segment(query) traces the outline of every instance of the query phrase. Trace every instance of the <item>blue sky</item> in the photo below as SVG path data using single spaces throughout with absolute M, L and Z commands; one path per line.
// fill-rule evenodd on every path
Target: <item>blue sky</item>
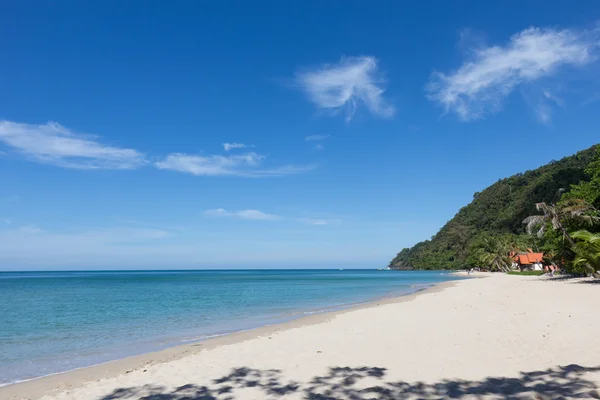
M 600 10 L 598 1 L 579 1 L 576 8 L 564 1 L 448 2 L 377 2 L 343 1 L 271 2 L 21 1 L 0 5 L 0 219 L 0 269 L 303 267 L 383 267 L 401 249 L 431 236 L 479 191 L 499 179 L 546 163 L 598 143 Z

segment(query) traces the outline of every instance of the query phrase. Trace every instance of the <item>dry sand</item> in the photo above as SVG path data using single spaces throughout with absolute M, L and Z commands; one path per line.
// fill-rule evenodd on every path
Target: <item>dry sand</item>
M 0 399 L 99 399 L 194 400 L 227 399 L 385 399 L 462 397 L 475 398 L 600 398 L 600 285 L 576 279 L 558 280 L 497 274 L 488 277 L 443 284 L 425 292 L 333 314 L 315 316 L 288 323 L 141 356 L 0 388 Z

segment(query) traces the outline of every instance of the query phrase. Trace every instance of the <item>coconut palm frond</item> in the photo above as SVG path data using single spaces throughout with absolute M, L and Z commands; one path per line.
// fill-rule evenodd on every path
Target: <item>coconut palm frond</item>
M 559 229 L 563 226 L 562 225 L 559 218 L 556 215 L 551 218 L 551 220 L 552 228 L 555 230 Z
M 512 266 L 513 260 L 509 255 L 512 251 L 515 251 L 517 245 L 507 238 L 501 237 L 491 237 L 485 238 L 479 243 L 479 250 L 478 250 L 480 261 L 493 271 L 501 271 L 505 272 L 511 270 Z
M 573 248 L 577 258 L 574 261 L 574 266 L 581 268 L 593 274 L 600 269 L 600 234 L 595 234 L 585 230 L 581 230 L 573 233 L 572 237 L 577 240 Z
M 538 225 L 542 226 L 537 231 L 538 238 L 543 236 L 547 225 L 551 225 L 553 230 L 558 230 L 562 231 L 563 237 L 572 245 L 574 245 L 573 240 L 568 233 L 563 223 L 567 221 L 573 221 L 588 225 L 592 225 L 600 223 L 600 213 L 592 205 L 581 199 L 569 199 L 556 204 L 549 204 L 542 202 L 536 204 L 536 209 L 542 212 L 542 215 L 534 215 L 526 218 L 522 223 L 527 224 L 526 230 L 530 235 Z
M 545 224 L 546 220 L 545 216 L 541 215 L 533 215 L 528 217 L 523 220 L 523 224 L 526 224 L 526 230 L 528 234 L 532 234 L 536 228 L 540 226 Z
M 544 202 L 539 202 L 541 203 L 536 203 L 535 206 L 537 211 L 543 211 L 547 209 L 547 204 Z
M 594 267 L 592 266 L 587 258 L 583 257 L 578 257 L 574 260 L 573 264 L 574 266 L 582 269 L 588 271 L 586 272 L 594 273 L 595 271 Z
M 582 214 L 580 215 L 576 215 L 575 218 L 579 221 L 587 225 L 594 225 L 600 222 L 600 217 L 592 215 Z
M 540 228 L 537 233 L 538 238 L 542 238 L 543 237 L 546 230 L 546 226 L 544 223 Z
M 572 199 L 568 199 L 560 202 L 559 205 L 563 208 L 575 207 L 574 208 L 580 207 L 584 207 L 593 210 L 594 208 L 591 204 L 584 200 L 582 199 L 574 198 Z
M 572 236 L 575 240 L 576 239 L 584 241 L 588 241 L 594 236 L 596 236 L 594 234 L 586 230 L 580 230 L 573 233 L 572 232 Z
M 569 215 L 579 216 L 580 215 L 589 215 L 593 217 L 598 217 L 598 211 L 591 204 L 584 200 L 578 199 L 570 199 L 559 203 L 560 210 L 562 214 Z
M 586 230 L 580 230 L 578 231 L 573 233 L 572 236 L 573 238 L 578 240 L 582 242 L 579 243 L 585 243 L 590 245 L 593 247 L 598 247 L 599 252 L 600 250 L 600 234 L 595 234 L 590 232 Z

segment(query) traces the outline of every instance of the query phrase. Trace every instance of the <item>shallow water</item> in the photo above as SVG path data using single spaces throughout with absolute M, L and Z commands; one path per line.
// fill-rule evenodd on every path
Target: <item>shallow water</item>
M 449 274 L 436 271 L 411 272 L 367 270 L 205 270 L 201 271 L 121 271 L 75 272 L 0 272 L 0 385 L 104 362 L 221 334 L 243 330 L 292 319 L 311 313 L 333 310 L 346 306 L 385 297 L 410 293 L 436 283 L 457 278 Z

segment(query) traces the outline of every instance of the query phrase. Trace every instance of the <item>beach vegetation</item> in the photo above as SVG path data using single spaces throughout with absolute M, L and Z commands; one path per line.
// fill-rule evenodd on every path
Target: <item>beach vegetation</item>
M 538 237 L 543 238 L 545 230 L 549 227 L 560 232 L 565 240 L 573 247 L 575 243 L 567 231 L 567 224 L 570 223 L 577 225 L 593 225 L 600 222 L 600 217 L 598 216 L 594 207 L 583 199 L 572 198 L 562 201 L 557 204 L 547 204 L 543 202 L 535 204 L 537 211 L 541 211 L 543 214 L 531 215 L 524 219 L 523 222 L 526 226 L 527 233 L 532 234 L 535 230 Z
M 573 248 L 575 255 L 573 262 L 573 269 L 578 272 L 594 275 L 596 277 L 600 277 L 599 270 L 600 272 L 600 234 L 590 232 L 586 230 L 581 230 L 573 233 L 572 235 L 576 242 Z
M 510 275 L 532 276 L 540 276 L 546 273 L 545 271 L 533 270 L 520 271 L 516 271 L 512 270 L 514 271 L 508 271 L 507 273 Z
M 389 263 L 391 269 L 457 269 L 477 267 L 499 271 L 510 271 L 514 266 L 510 255 L 522 252 L 539 252 L 544 254 L 543 264 L 558 267 L 563 271 L 579 274 L 597 274 L 600 269 L 595 237 L 600 233 L 600 146 L 594 146 L 572 156 L 553 162 L 534 170 L 518 174 L 500 180 L 484 190 L 475 194 L 471 203 L 462 209 L 430 239 L 404 249 Z
M 513 259 L 509 256 L 522 248 L 512 235 L 490 236 L 481 237 L 474 243 L 470 251 L 475 263 L 492 272 L 497 271 L 507 272 L 512 270 Z
M 571 185 L 570 190 L 564 194 L 562 198 L 566 200 L 569 199 L 581 199 L 592 205 L 596 208 L 600 208 L 600 145 L 595 150 L 595 154 L 593 159 L 584 170 L 587 176 L 587 179 L 583 180 L 577 184 Z

